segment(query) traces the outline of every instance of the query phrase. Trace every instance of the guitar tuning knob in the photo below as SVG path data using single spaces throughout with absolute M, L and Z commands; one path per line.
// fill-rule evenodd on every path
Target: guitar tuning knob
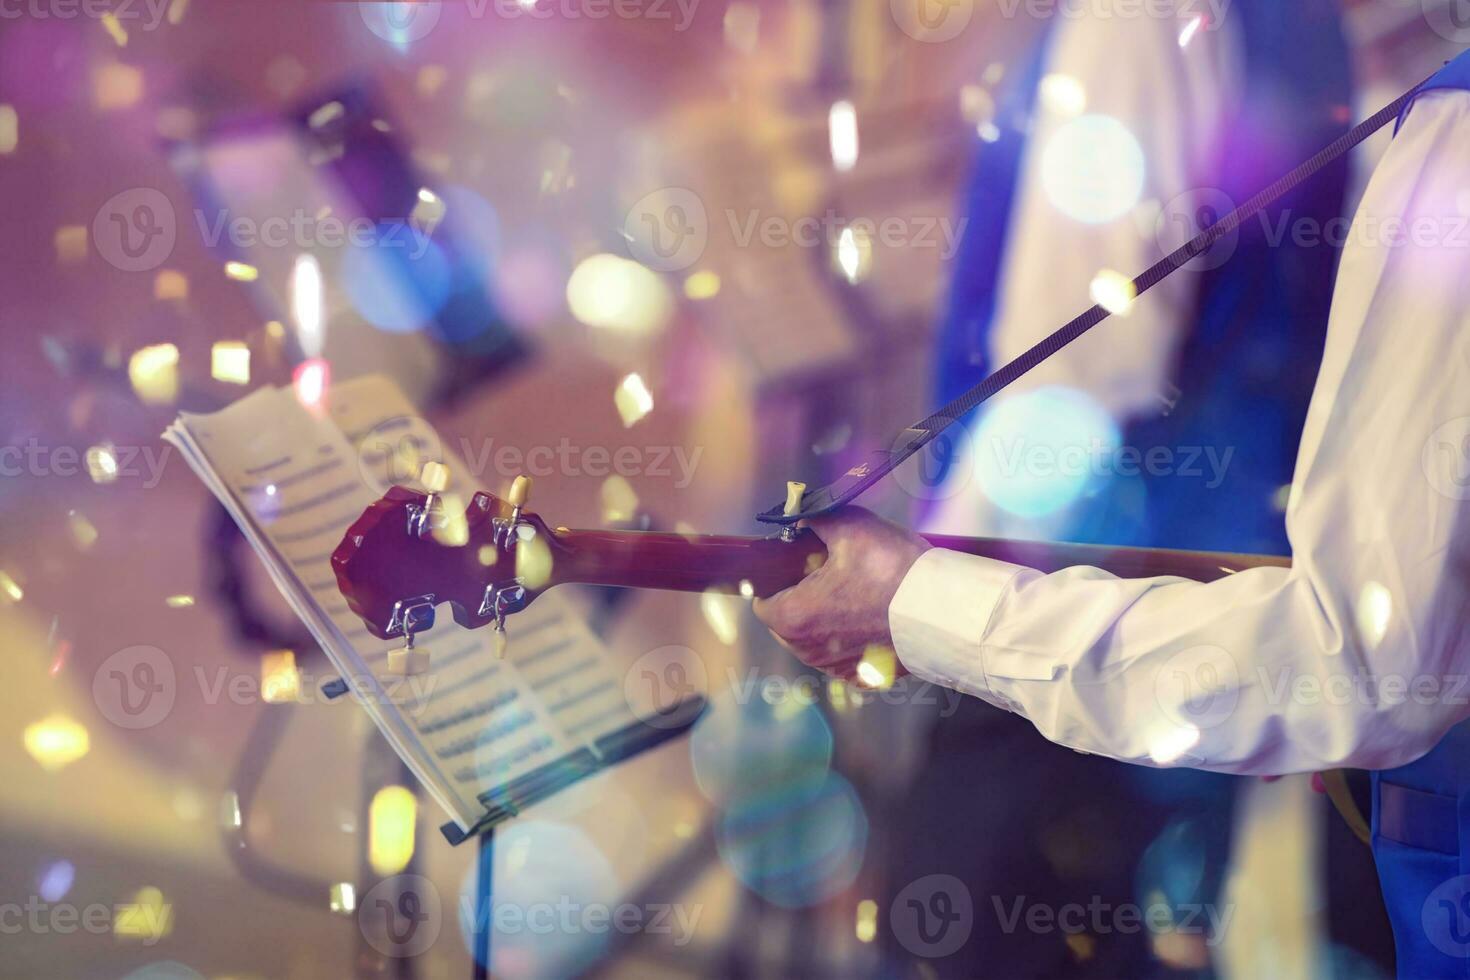
M 783 512 L 785 516 L 793 516 L 800 513 L 802 500 L 807 488 L 806 483 L 795 481 L 787 481 L 787 496 Z M 796 529 L 790 525 L 783 525 L 780 530 L 779 535 L 782 541 L 790 542 L 796 540 Z
M 531 478 L 521 474 L 515 478 L 506 499 L 513 508 L 512 521 L 518 520 L 521 512 L 529 497 L 531 486 Z
M 428 649 L 422 646 L 407 646 L 390 651 L 388 655 L 387 669 L 389 673 L 401 676 L 414 676 L 427 673 L 430 666 L 430 654 Z
M 439 494 L 444 492 L 449 482 L 449 471 L 447 466 L 441 462 L 432 461 L 424 464 L 419 477 L 421 483 L 430 494 Z

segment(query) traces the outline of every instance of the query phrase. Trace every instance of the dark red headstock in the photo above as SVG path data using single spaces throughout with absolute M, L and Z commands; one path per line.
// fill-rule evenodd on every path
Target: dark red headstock
M 371 632 L 383 640 L 425 630 L 432 626 L 435 606 L 448 602 L 456 622 L 467 629 L 484 626 L 520 610 L 551 585 L 552 549 L 557 547 L 554 535 L 541 519 L 508 501 L 478 491 L 462 509 L 452 495 L 431 494 L 395 486 L 357 518 L 331 557 L 340 590 L 354 613 L 362 618 Z M 525 496 L 518 485 L 512 496 Z

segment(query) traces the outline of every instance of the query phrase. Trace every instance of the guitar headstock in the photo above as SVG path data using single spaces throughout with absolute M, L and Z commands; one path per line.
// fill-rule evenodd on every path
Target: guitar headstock
M 330 559 L 340 588 L 351 610 L 363 619 L 370 632 L 382 639 L 403 637 L 412 662 L 413 636 L 433 627 L 437 607 L 448 602 L 454 620 L 466 629 L 493 624 L 503 630 L 504 617 L 523 609 L 551 584 L 553 533 L 538 516 L 523 509 L 530 480 L 520 477 L 506 500 L 482 491 L 463 504 L 452 495 L 393 487 L 351 525 Z M 408 663 L 404 672 L 418 672 Z

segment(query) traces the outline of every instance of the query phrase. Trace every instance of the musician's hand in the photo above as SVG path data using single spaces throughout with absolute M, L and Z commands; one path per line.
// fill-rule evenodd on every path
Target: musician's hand
M 806 664 L 847 680 L 852 677 L 869 646 L 893 648 L 888 619 L 888 608 L 909 568 L 930 546 L 916 535 L 861 508 L 849 507 L 835 514 L 802 522 L 821 538 L 829 553 L 825 564 L 796 585 L 766 599 L 755 599 L 754 613 Z M 897 673 L 904 672 L 895 659 Z

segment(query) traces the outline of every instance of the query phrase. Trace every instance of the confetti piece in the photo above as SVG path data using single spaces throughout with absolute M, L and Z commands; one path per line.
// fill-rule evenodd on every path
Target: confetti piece
M 125 47 L 128 41 L 128 35 L 115 12 L 108 11 L 101 16 L 101 23 L 103 27 L 118 47 Z
M 181 301 L 187 299 L 189 289 L 188 278 L 176 270 L 164 269 L 158 272 L 154 281 L 154 298 L 161 301 Z
M 237 281 L 249 282 L 256 281 L 260 275 L 258 269 L 252 265 L 237 261 L 227 261 L 224 268 L 226 276 Z
M 691 274 L 684 282 L 684 293 L 689 299 L 698 301 L 712 298 L 718 294 L 722 285 L 720 277 L 712 271 L 702 270 Z
M 417 817 L 417 801 L 412 792 L 403 786 L 395 785 L 381 788 L 375 794 L 369 806 L 369 839 L 368 846 L 370 865 L 377 875 L 385 877 L 397 874 L 407 867 L 415 852 L 415 829 Z
M 171 608 L 185 608 L 192 607 L 195 603 L 195 599 L 192 595 L 186 594 L 176 594 L 165 598 L 166 605 Z
M 93 482 L 101 485 L 110 484 L 117 479 L 119 467 L 115 452 L 111 446 L 103 444 L 89 447 L 85 454 L 85 462 L 89 475 Z
M 88 730 L 80 723 L 63 714 L 53 714 L 26 727 L 23 733 L 23 742 L 27 751 L 42 768 L 49 772 L 58 771 L 85 756 L 91 747 Z
M 18 115 L 14 107 L 9 104 L 0 104 L 0 155 L 6 155 L 14 152 L 18 144 Z
M 68 522 L 71 535 L 79 549 L 85 551 L 91 548 L 95 543 L 99 535 L 98 530 L 86 516 L 75 510 L 70 510 L 68 514 Z
M 1115 315 L 1124 316 L 1128 314 L 1137 295 L 1136 286 L 1125 274 L 1106 269 L 1099 272 L 1094 278 L 1090 286 L 1090 293 L 1093 301 Z
M 600 494 L 603 523 L 614 524 L 630 522 L 636 515 L 639 502 L 639 498 L 628 480 L 620 475 L 615 474 L 608 477 L 601 485 Z
M 95 70 L 93 82 L 93 96 L 95 108 L 104 111 L 126 109 L 140 103 L 144 92 L 144 73 L 136 67 L 115 62 L 102 65 Z
M 615 405 L 625 427 L 631 427 L 647 415 L 654 408 L 654 399 L 646 384 L 638 373 L 629 373 L 620 383 L 614 394 Z
M 246 343 L 238 341 L 220 341 L 213 344 L 211 351 L 211 374 L 214 379 L 223 382 L 244 385 L 250 382 L 250 349 Z
M 135 393 L 145 404 L 170 404 L 176 399 L 178 391 L 178 375 L 179 351 L 174 344 L 166 343 L 141 348 L 131 356 L 128 369 L 129 378 Z
M 113 934 L 120 938 L 141 940 L 145 945 L 149 945 L 169 935 L 173 927 L 173 909 L 158 888 L 150 886 L 139 890 L 131 903 L 118 905 L 113 923 Z
M 331 911 L 338 914 L 347 915 L 353 914 L 356 909 L 356 898 L 354 884 L 347 882 L 341 882 L 331 885 L 329 897 L 329 906 Z
M 301 694 L 301 678 L 296 662 L 294 651 L 288 649 L 269 652 L 262 655 L 260 664 L 261 686 L 261 694 L 264 702 L 272 704 L 295 703 Z
M 0 594 L 12 602 L 18 602 L 23 599 L 24 593 L 19 584 L 6 572 L 0 570 Z
M 81 262 L 86 258 L 88 251 L 88 240 L 87 229 L 83 226 L 62 226 L 55 232 L 54 243 L 58 261 L 67 264 Z

